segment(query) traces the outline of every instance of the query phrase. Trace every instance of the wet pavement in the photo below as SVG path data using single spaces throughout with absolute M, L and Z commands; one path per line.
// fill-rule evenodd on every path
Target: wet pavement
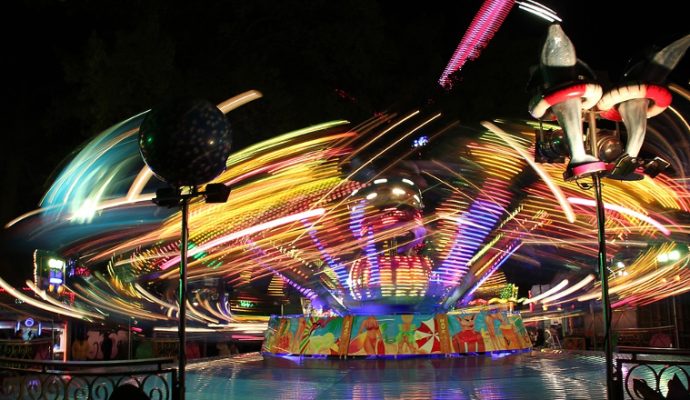
M 237 399 L 498 399 L 606 399 L 604 357 L 598 353 L 586 354 L 526 352 L 499 356 L 475 355 L 451 358 L 361 359 L 319 359 L 292 357 L 288 358 L 274 357 L 265 359 L 257 352 L 224 359 L 200 362 L 189 365 L 187 375 L 187 400 Z

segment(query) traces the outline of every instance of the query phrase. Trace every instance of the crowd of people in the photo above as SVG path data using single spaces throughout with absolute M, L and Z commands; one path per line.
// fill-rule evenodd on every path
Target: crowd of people
M 561 348 L 561 343 L 563 339 L 562 328 L 560 324 L 554 323 L 547 327 L 528 327 L 527 329 L 534 348 Z

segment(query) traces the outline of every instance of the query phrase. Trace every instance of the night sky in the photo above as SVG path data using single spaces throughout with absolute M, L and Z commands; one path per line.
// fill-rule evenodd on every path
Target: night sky
M 286 131 L 335 118 L 347 118 L 355 124 L 380 111 L 394 110 L 405 111 L 443 95 L 452 95 L 455 112 L 462 121 L 494 116 L 528 117 L 526 85 L 529 66 L 537 62 L 547 23 L 516 8 L 478 60 L 467 65 L 453 94 L 442 93 L 435 83 L 481 3 L 476 0 L 410 3 L 387 1 L 206 1 L 202 2 L 150 1 L 61 1 L 41 0 L 4 3 L 6 24 L 2 24 L 4 125 L 1 168 L 3 193 L 0 214 L 2 223 L 36 207 L 53 174 L 78 146 L 107 127 L 151 107 L 172 96 L 190 95 L 218 102 L 245 90 L 258 89 L 266 97 L 230 114 L 236 149 Z M 649 44 L 665 45 L 690 30 L 677 1 L 654 1 L 642 6 L 625 1 L 551 1 L 544 1 L 564 19 L 563 26 L 583 60 L 604 79 L 618 79 L 629 58 L 641 55 Z M 687 84 L 689 66 L 687 55 L 672 77 Z

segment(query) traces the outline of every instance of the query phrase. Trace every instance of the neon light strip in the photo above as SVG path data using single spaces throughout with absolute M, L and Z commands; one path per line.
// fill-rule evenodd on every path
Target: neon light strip
M 458 224 L 452 246 L 446 258 L 438 269 L 441 279 L 444 283 L 454 285 L 460 282 L 469 269 L 469 263 L 483 242 L 488 237 L 499 218 L 503 215 L 505 206 L 509 201 L 509 197 L 503 187 L 506 183 L 489 177 L 485 183 L 485 189 L 480 192 L 476 199 L 460 219 L 467 222 L 462 225 Z

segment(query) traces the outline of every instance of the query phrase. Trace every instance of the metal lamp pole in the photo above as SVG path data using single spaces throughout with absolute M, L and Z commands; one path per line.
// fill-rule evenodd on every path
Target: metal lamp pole
M 600 275 L 602 295 L 602 315 L 604 327 L 604 346 L 606 369 L 607 395 L 608 399 L 615 399 L 615 388 L 613 376 L 613 360 L 611 331 L 611 324 L 612 312 L 609 295 L 605 227 L 605 211 L 602 193 L 601 176 L 597 173 L 593 173 L 592 178 L 595 194 L 597 217 L 598 239 L 598 270 Z M 597 147 L 596 121 L 594 112 L 589 112 L 590 140 L 592 152 L 596 158 Z
M 179 304 L 178 337 L 179 346 L 178 353 L 178 362 L 179 366 L 177 388 L 178 400 L 185 400 L 186 338 L 186 313 L 187 291 L 187 267 L 189 232 L 188 224 L 189 204 L 192 198 L 202 195 L 206 198 L 206 203 L 225 203 L 231 190 L 223 184 L 207 184 L 205 192 L 200 192 L 196 186 L 189 186 L 189 192 L 182 193 L 182 188 L 174 189 L 159 189 L 153 201 L 158 205 L 170 207 L 181 206 L 181 233 L 179 279 L 178 300 Z
M 186 302 L 187 280 L 187 261 L 188 239 L 188 213 L 190 196 L 182 194 L 181 199 L 182 224 L 181 229 L 181 247 L 180 251 L 181 257 L 180 264 L 179 287 L 179 316 L 178 328 L 179 350 L 178 354 L 179 370 L 178 375 L 179 379 L 178 384 L 179 395 L 178 400 L 185 400 L 185 379 L 186 357 Z
M 139 128 L 139 147 L 142 158 L 153 174 L 171 186 L 156 190 L 155 204 L 169 208 L 181 207 L 181 241 L 180 245 L 178 337 L 179 343 L 178 360 L 179 366 L 177 399 L 185 400 L 186 334 L 187 270 L 188 242 L 189 237 L 188 224 L 189 202 L 194 196 L 205 195 L 207 203 L 226 203 L 231 189 L 222 183 L 207 183 L 219 176 L 225 169 L 230 152 L 231 136 L 230 126 L 223 114 L 231 109 L 222 105 L 223 111 L 206 100 L 184 97 L 172 101 L 168 101 L 153 109 L 144 117 Z M 198 191 L 198 185 L 207 184 L 204 193 Z
M 594 174 L 592 178 L 594 185 L 596 201 L 599 249 L 598 252 L 598 268 L 601 280 L 602 300 L 602 311 L 604 327 L 604 346 L 606 365 L 607 394 L 609 399 L 613 399 L 615 391 L 613 376 L 613 362 L 611 330 L 611 324 L 612 312 L 609 295 L 607 262 L 606 257 L 605 218 L 604 206 L 602 196 L 601 178 L 598 174 Z

